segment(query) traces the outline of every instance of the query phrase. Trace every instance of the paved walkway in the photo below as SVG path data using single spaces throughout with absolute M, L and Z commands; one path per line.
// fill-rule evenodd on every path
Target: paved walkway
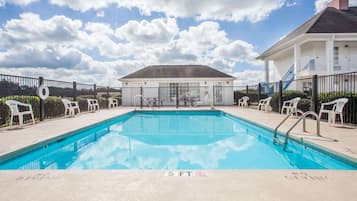
M 21 149 L 28 147 L 30 148 L 34 148 L 33 144 L 39 144 L 40 142 L 49 141 L 62 137 L 68 133 L 91 125 L 114 117 L 128 112 L 133 110 L 130 108 L 116 108 L 114 109 L 106 110 L 106 109 L 93 113 L 83 113 L 74 117 L 64 118 L 59 118 L 48 120 L 38 123 L 34 125 L 28 125 L 22 128 L 18 128 L 14 127 L 10 129 L 8 128 L 2 128 L 0 131 L 0 160 L 6 159 L 9 154 Z M 18 154 L 22 154 L 19 151 Z
M 235 201 L 239 200 L 246 201 L 356 201 L 357 195 L 357 171 L 197 171 L 192 171 L 189 177 L 187 172 L 182 172 L 181 176 L 166 176 L 171 175 L 164 171 L 100 171 L 96 170 L 84 171 L 14 171 L 0 172 L 0 201 L 62 201 L 66 200 L 77 201 Z M 175 171 L 173 175 L 178 175 L 181 173 Z

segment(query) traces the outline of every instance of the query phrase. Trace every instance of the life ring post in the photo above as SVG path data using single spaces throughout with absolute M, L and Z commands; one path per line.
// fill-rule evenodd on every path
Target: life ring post
M 43 121 L 45 116 L 44 111 L 45 113 L 44 104 L 44 99 L 43 101 L 40 97 L 39 108 L 39 115 L 40 121 Z M 41 75 L 39 78 L 39 86 L 43 85 L 44 83 L 44 79 Z

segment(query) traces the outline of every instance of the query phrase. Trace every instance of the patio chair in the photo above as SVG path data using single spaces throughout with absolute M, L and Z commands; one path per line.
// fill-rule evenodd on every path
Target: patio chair
M 293 113 L 293 115 L 295 115 L 299 112 L 297 108 L 298 104 L 301 99 L 300 97 L 297 97 L 290 100 L 286 101 L 284 101 L 283 104 L 281 111 L 281 114 L 284 114 L 284 110 L 285 110 L 287 115 L 291 113 Z
M 259 101 L 257 110 L 264 110 L 266 113 L 268 110 L 268 106 L 269 108 L 272 97 L 267 97 L 269 98 L 262 99 Z
M 239 98 L 238 105 L 240 107 L 248 107 L 248 105 L 249 97 L 247 96 L 243 96 L 240 100 Z
M 10 124 L 10 126 L 12 126 L 14 117 L 17 116 L 18 116 L 19 125 L 23 125 L 24 123 L 24 115 L 31 115 L 33 125 L 35 122 L 32 107 L 32 105 L 30 104 L 21 103 L 21 102 L 13 100 L 8 100 L 4 103 L 10 108 L 11 113 Z M 19 107 L 23 107 L 28 109 L 24 111 L 20 111 Z
M 77 109 L 77 114 L 81 113 L 80 112 L 80 109 L 78 104 L 79 103 L 75 101 L 71 101 L 67 99 L 63 99 L 62 97 L 62 101 L 64 105 L 65 109 L 65 117 L 68 116 L 74 116 Z
M 99 110 L 99 104 L 97 99 L 87 99 L 88 107 L 88 111 L 92 112 L 96 112 L 94 111 Z
M 321 107 L 319 115 L 320 119 L 323 113 L 327 113 L 328 115 L 328 120 L 329 124 L 334 123 L 332 124 L 336 124 L 336 116 L 339 115 L 340 117 L 341 122 L 342 126 L 344 124 L 343 119 L 343 109 L 348 100 L 347 98 L 340 98 L 333 101 L 321 104 Z M 327 106 L 332 106 L 332 108 L 330 109 L 324 108 Z
M 109 98 L 108 99 L 108 108 L 118 107 L 118 100 L 117 99 Z

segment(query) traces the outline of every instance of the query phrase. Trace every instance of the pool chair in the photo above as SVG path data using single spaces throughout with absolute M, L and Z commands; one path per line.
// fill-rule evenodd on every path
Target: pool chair
M 268 110 L 268 106 L 269 108 L 272 97 L 269 97 L 265 99 L 261 99 L 259 102 L 257 110 L 261 110 L 267 112 Z
M 97 99 L 87 99 L 88 107 L 88 111 L 92 112 L 96 112 L 94 111 L 99 110 L 99 104 Z
M 32 107 L 32 105 L 30 104 L 21 103 L 21 102 L 13 100 L 8 100 L 4 103 L 10 108 L 11 113 L 10 124 L 10 126 L 12 126 L 14 117 L 17 116 L 18 116 L 19 125 L 23 125 L 24 123 L 24 115 L 31 115 L 33 125 L 35 122 Z M 18 108 L 26 108 L 26 110 L 24 111 L 22 111 Z
M 330 126 L 332 124 L 330 123 L 336 124 L 336 116 L 339 115 L 340 117 L 341 122 L 342 126 L 344 124 L 343 119 L 343 109 L 348 100 L 347 98 L 340 98 L 333 101 L 321 104 L 321 108 L 320 111 L 319 116 L 321 119 L 321 115 L 324 113 L 328 114 L 328 120 Z M 331 109 L 327 109 L 326 106 L 332 106 L 332 108 Z
M 239 98 L 238 105 L 240 107 L 248 107 L 248 105 L 249 97 L 247 96 L 243 96 L 240 100 Z
M 291 113 L 293 113 L 293 115 L 297 115 L 298 111 L 299 112 L 297 108 L 298 104 L 301 99 L 300 97 L 295 97 L 297 98 L 294 98 L 288 101 L 284 101 L 283 104 L 281 111 L 281 114 L 284 114 L 284 110 L 285 111 L 287 115 Z
M 64 103 L 65 111 L 65 117 L 68 116 L 74 116 L 76 113 L 75 114 L 76 110 L 78 115 L 80 113 L 80 109 L 78 103 L 79 102 L 74 101 L 70 101 L 67 99 L 62 99 L 63 105 Z
M 109 98 L 108 99 L 108 108 L 111 108 L 118 107 L 118 100 L 117 99 Z

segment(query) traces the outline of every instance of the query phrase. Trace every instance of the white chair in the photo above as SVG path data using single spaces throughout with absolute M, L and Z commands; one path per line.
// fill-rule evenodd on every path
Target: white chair
M 23 125 L 24 121 L 23 115 L 31 115 L 32 121 L 34 125 L 35 122 L 32 107 L 32 105 L 30 104 L 21 103 L 21 102 L 13 100 L 8 100 L 4 103 L 10 108 L 11 113 L 10 124 L 11 127 L 13 123 L 14 116 L 18 116 L 19 124 L 19 125 Z M 20 111 L 19 109 L 19 105 L 21 107 L 25 107 L 29 110 L 24 111 Z
M 258 104 L 258 108 L 256 109 L 261 110 L 267 112 L 268 110 L 268 106 L 269 108 L 272 97 L 267 97 L 269 98 L 261 99 Z
M 117 99 L 109 98 L 108 99 L 108 108 L 118 107 L 118 100 Z
M 88 107 L 88 111 L 93 112 L 97 110 L 99 110 L 99 104 L 97 100 L 98 99 L 87 99 Z
M 284 110 L 285 110 L 287 115 L 291 113 L 296 114 L 299 112 L 297 108 L 298 104 L 301 99 L 300 97 L 295 97 L 297 98 L 294 98 L 288 101 L 284 101 L 283 104 L 281 111 L 281 114 L 284 114 Z
M 239 98 L 238 105 L 240 107 L 248 107 L 248 105 L 249 97 L 247 96 L 243 96 L 240 100 Z
M 321 107 L 319 115 L 320 119 L 323 113 L 327 113 L 328 115 L 328 121 L 331 126 L 331 123 L 335 124 L 336 122 L 336 116 L 339 115 L 340 115 L 341 124 L 343 125 L 344 124 L 343 119 L 343 109 L 348 100 L 347 98 L 340 98 L 333 101 L 321 104 Z M 324 107 L 329 105 L 332 106 L 332 109 L 328 109 Z
M 66 99 L 61 99 L 64 105 L 65 109 L 65 116 L 74 116 L 77 109 L 77 114 L 81 113 L 80 112 L 80 109 L 78 103 L 79 102 L 74 101 L 70 101 Z

